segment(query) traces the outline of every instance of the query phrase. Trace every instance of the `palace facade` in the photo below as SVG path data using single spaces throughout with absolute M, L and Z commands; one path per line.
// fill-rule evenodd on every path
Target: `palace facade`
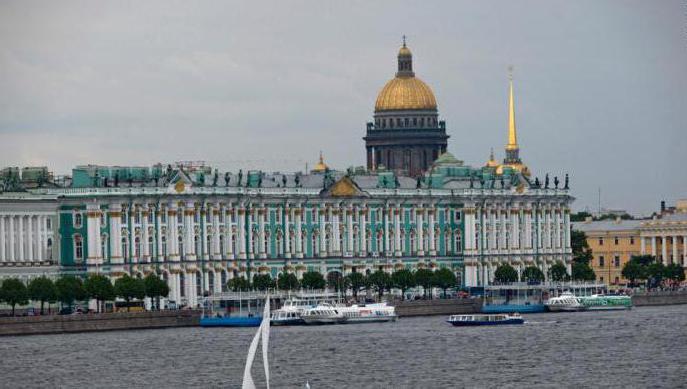
M 531 181 L 529 169 L 520 160 L 515 127 L 512 79 L 510 83 L 508 141 L 503 164 L 491 159 L 485 166 L 469 167 L 446 151 L 445 127 L 436 121 L 436 101 L 420 107 L 403 100 L 417 98 L 400 82 L 400 93 L 387 84 L 376 101 L 375 124 L 368 126 L 366 141 L 368 167 L 339 171 L 328 168 L 321 157 L 313 172 L 285 173 L 256 171 L 222 172 L 199 163 L 159 164 L 151 167 L 81 166 L 74 168 L 70 177 L 55 179 L 44 169 L 4 169 L 0 178 L 4 191 L 0 196 L 0 277 L 16 276 L 27 279 L 39 275 L 102 273 L 115 278 L 127 274 L 140 277 L 155 272 L 171 286 L 170 299 L 180 304 L 196 305 L 203 292 L 218 293 L 230 278 L 241 276 L 252 278 L 254 274 L 292 272 L 299 276 L 310 269 L 328 275 L 381 270 L 392 273 L 395 269 L 450 268 L 466 287 L 489 285 L 498 264 L 509 263 L 520 271 L 527 266 L 537 266 L 545 272 L 555 262 L 571 263 L 569 206 L 572 201 L 567 184 Z M 406 129 L 414 133 L 429 132 L 420 150 L 400 141 L 391 146 L 371 146 L 371 136 L 381 142 L 388 134 L 395 139 L 404 138 Z M 410 53 L 404 43 L 399 54 L 399 72 L 401 77 L 412 77 Z M 379 108 L 386 95 L 396 96 L 393 114 Z M 424 83 L 415 86 L 432 92 Z M 410 160 L 403 155 L 410 148 Z

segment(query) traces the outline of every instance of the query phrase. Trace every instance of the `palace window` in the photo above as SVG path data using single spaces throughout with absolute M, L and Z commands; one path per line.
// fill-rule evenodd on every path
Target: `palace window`
M 183 222 L 183 211 L 179 210 L 177 213 L 177 223 L 182 224 Z
M 129 260 L 129 250 L 128 239 L 125 237 L 124 236 L 121 240 L 122 254 L 125 261 L 125 263 L 128 258 Z
M 136 224 L 140 224 L 141 222 L 140 212 L 138 211 L 134 211 L 134 221 Z
M 197 235 L 194 235 L 194 240 L 195 252 L 197 256 L 200 256 L 202 254 L 201 241 Z
M 134 257 L 136 258 L 140 258 L 141 256 L 141 249 L 140 251 L 141 246 L 141 242 L 139 237 L 135 237 L 134 244 Z
M 406 118 L 404 120 L 404 126 L 407 127 L 409 126 L 409 120 L 410 119 Z
M 161 223 L 167 223 L 167 212 L 162 212 L 160 213 L 161 219 Z
M 73 236 L 74 244 L 74 261 L 78 263 L 82 262 L 84 257 L 83 246 L 83 239 L 81 235 L 77 234 Z
M 153 236 L 150 236 L 149 235 L 147 245 L 148 243 L 148 252 L 151 257 L 153 256 L 154 252 L 154 241 Z
M 632 236 L 630 239 L 630 245 L 634 245 L 634 239 Z
M 202 277 L 200 272 L 198 270 L 195 274 L 195 282 L 196 296 L 202 296 Z
M 620 267 L 620 257 L 616 255 L 614 258 L 614 266 L 616 267 Z
M 125 208 L 123 208 L 120 215 L 120 220 L 121 224 L 127 224 L 127 213 Z
M 106 234 L 102 234 L 101 237 L 101 253 L 102 257 L 104 260 L 109 258 L 108 251 L 108 246 L 109 248 L 108 241 L 108 235 Z
M 225 241 L 225 237 L 222 235 L 219 236 L 220 253 L 220 257 L 223 258 L 225 257 L 226 250 Z
M 77 228 L 81 228 L 82 226 L 82 214 L 77 212 L 75 213 L 74 214 L 74 227 Z
M 600 238 L 599 237 L 598 242 L 599 245 L 603 245 L 603 238 Z
M 598 260 L 599 260 L 599 267 L 604 267 L 604 256 L 600 256 Z
M 167 257 L 167 240 L 165 236 L 164 235 L 161 239 L 162 249 L 162 255 L 163 257 Z
M 205 215 L 206 223 L 210 223 L 211 221 L 212 216 L 212 212 L 211 210 L 207 210 Z
M 199 213 L 198 211 L 194 211 L 193 215 L 193 219 L 194 223 L 199 223 Z
M 424 128 L 424 124 L 425 122 L 424 118 L 420 118 L 420 127 Z
M 185 260 L 186 256 L 184 255 L 186 254 L 185 251 L 183 237 L 179 235 L 178 240 L 179 253 L 181 260 Z
M 182 272 L 180 272 L 179 275 L 179 292 L 181 297 L 185 297 L 186 293 L 186 285 L 185 274 Z
M 147 215 L 147 217 L 148 223 L 153 224 L 154 222 L 154 210 L 150 209 Z
M 619 240 L 618 237 L 615 237 L 614 240 L 614 244 L 617 245 L 619 244 Z
M 413 118 L 413 125 L 416 126 L 417 126 L 418 122 L 417 118 L 415 118 L 417 117 Z
M 211 270 L 208 274 L 208 290 L 210 294 L 213 294 L 214 293 L 215 285 L 215 273 L 212 271 Z
M 462 251 L 462 238 L 460 230 L 454 233 L 455 237 L 455 247 L 454 252 L 457 253 L 458 253 Z
M 210 235 L 206 235 L 206 248 L 207 248 L 206 252 L 203 253 L 205 257 L 205 258 L 209 259 L 211 253 L 214 254 L 214 250 L 212 244 L 212 236 Z

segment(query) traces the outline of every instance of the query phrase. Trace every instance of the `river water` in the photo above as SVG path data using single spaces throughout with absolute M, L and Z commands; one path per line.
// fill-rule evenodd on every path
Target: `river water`
M 395 323 L 380 323 L 307 327 L 273 327 L 270 340 L 271 388 L 303 388 L 307 379 L 313 389 L 336 388 L 567 387 L 685 387 L 687 383 L 687 305 L 662 307 L 639 307 L 630 311 L 542 314 L 526 315 L 526 325 L 491 327 L 452 327 L 441 317 L 404 318 Z M 240 388 L 248 345 L 255 333 L 255 328 L 178 328 L 172 329 L 0 338 L 0 387 L 89 387 L 151 388 L 156 387 Z M 253 371 L 258 387 L 264 387 L 261 359 L 258 355 Z

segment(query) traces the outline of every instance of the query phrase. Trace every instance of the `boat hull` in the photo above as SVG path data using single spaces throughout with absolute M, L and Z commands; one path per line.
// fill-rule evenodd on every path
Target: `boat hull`
M 589 311 L 606 311 L 625 310 L 629 310 L 633 307 L 629 306 L 611 306 L 605 305 L 607 306 L 590 306 L 585 308 L 584 310 Z
M 305 324 L 304 320 L 300 318 L 293 318 L 289 319 L 278 319 L 276 320 L 272 319 L 271 321 L 271 325 L 276 326 L 297 325 L 301 325 Z
M 505 325 L 513 325 L 524 324 L 524 319 L 520 318 L 511 318 L 511 319 L 495 321 L 446 321 L 454 326 L 460 327 L 465 326 L 482 326 Z
M 346 318 L 345 323 L 348 324 L 369 323 L 382 322 L 392 322 L 397 320 L 397 316 L 378 316 L 364 317 Z
M 501 305 L 486 305 L 482 307 L 481 312 L 484 313 L 538 313 L 545 312 L 545 306 L 542 304 L 519 305 L 513 304 L 503 304 Z
M 205 317 L 200 319 L 200 326 L 203 327 L 259 327 L 262 321 L 262 317 Z
M 580 306 L 582 305 L 576 306 L 557 306 L 547 305 L 546 308 L 549 312 L 571 312 L 584 311 L 586 307 Z
M 343 323 L 347 320 L 346 319 L 341 317 L 304 317 L 303 319 L 304 323 L 309 325 L 330 324 L 338 324 Z

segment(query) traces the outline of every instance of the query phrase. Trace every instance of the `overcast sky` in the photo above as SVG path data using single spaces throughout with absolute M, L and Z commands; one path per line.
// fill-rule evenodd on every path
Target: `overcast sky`
M 596 208 L 599 187 L 603 206 L 647 213 L 657 208 L 661 199 L 687 198 L 687 21 L 684 1 L 546 1 L 434 2 L 330 1 L 220 2 L 52 2 L 4 1 L 0 3 L 0 166 L 46 165 L 61 175 L 80 163 L 140 165 L 181 160 L 204 160 L 222 170 L 257 169 L 293 171 L 315 163 L 320 149 L 329 165 L 340 169 L 365 163 L 364 141 L 365 123 L 371 120 L 376 94 L 394 74 L 401 36 L 406 33 L 413 55 L 416 74 L 433 88 L 450 135 L 449 150 L 470 165 L 483 165 L 492 146 L 502 160 L 507 128 L 507 66 L 514 65 L 516 113 L 521 156 L 537 176 L 570 174 L 576 209 Z

